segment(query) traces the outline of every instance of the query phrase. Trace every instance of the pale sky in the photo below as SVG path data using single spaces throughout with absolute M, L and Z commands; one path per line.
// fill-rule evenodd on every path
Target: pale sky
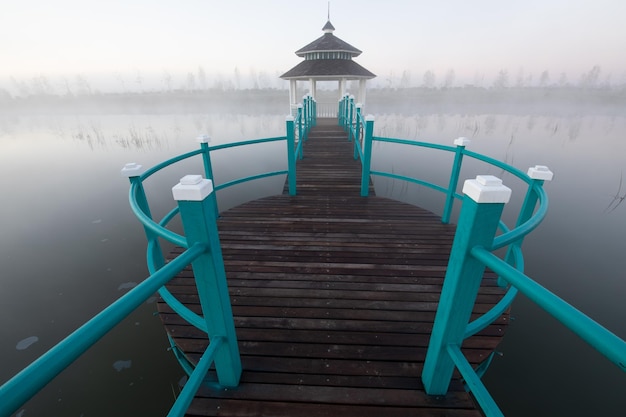
M 264 71 L 272 77 L 289 69 L 301 61 L 293 52 L 320 36 L 327 17 L 328 0 L 18 0 L 0 0 L 0 83 L 14 78 L 77 76 L 144 77 L 196 72 L 200 66 L 209 74 L 219 72 L 230 78 L 236 67 L 243 76 L 253 71 Z M 603 77 L 610 72 L 613 82 L 626 82 L 626 1 L 622 0 L 453 0 L 445 1 L 395 0 L 331 0 L 330 19 L 336 29 L 335 35 L 363 51 L 356 61 L 383 79 L 410 69 L 413 78 L 421 78 L 425 71 L 433 70 L 440 80 L 452 68 L 457 78 L 470 81 L 478 76 L 492 78 L 502 69 L 506 69 L 513 80 L 521 71 L 537 80 L 546 69 L 554 80 L 564 71 L 572 82 L 595 65 L 601 66 Z

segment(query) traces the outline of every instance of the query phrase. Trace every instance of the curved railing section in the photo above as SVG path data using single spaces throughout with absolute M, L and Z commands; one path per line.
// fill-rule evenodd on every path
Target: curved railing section
M 348 131 L 349 139 L 355 141 L 354 159 L 359 159 L 362 165 L 361 196 L 368 196 L 370 176 L 379 176 L 405 181 L 427 187 L 445 195 L 445 201 L 442 216 L 442 223 L 449 223 L 455 201 L 463 200 L 457 228 L 422 376 L 426 392 L 432 395 L 445 395 L 455 368 L 460 372 L 466 384 L 487 416 L 502 416 L 501 412 L 480 380 L 485 365 L 474 370 L 460 350 L 463 340 L 477 333 L 498 319 L 510 306 L 519 291 L 558 320 L 623 370 L 626 371 L 626 342 L 546 289 L 524 274 L 524 260 L 521 248 L 524 238 L 542 222 L 548 210 L 548 198 L 543 187 L 544 181 L 552 180 L 552 172 L 545 166 L 533 166 L 526 173 L 505 163 L 465 149 L 470 140 L 461 137 L 454 141 L 455 147 L 402 139 L 373 136 L 374 120 L 372 116 L 363 117 L 361 110 L 349 95 L 340 100 L 338 116 L 340 124 Z M 447 187 L 417 178 L 371 169 L 372 146 L 374 142 L 398 144 L 413 147 L 434 149 L 454 154 Z M 517 178 L 526 184 L 525 196 L 514 227 L 510 228 L 501 221 L 501 213 L 512 191 L 498 178 L 491 176 L 477 176 L 475 180 L 465 181 L 462 194 L 457 192 L 459 177 L 464 158 L 471 158 L 501 169 Z M 508 291 L 491 310 L 470 322 L 470 317 L 483 274 L 486 266 L 499 275 L 498 283 Z M 506 254 L 501 258 L 492 252 L 504 248 Z

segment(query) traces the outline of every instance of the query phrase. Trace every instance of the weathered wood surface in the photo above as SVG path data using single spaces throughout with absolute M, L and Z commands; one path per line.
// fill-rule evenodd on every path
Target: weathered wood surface
M 200 389 L 187 414 L 195 416 L 409 416 L 481 416 L 459 379 L 454 379 L 448 394 L 443 399 L 424 394 L 420 376 L 454 233 L 454 226 L 440 224 L 440 218 L 420 208 L 383 198 L 359 196 L 360 165 L 352 159 L 352 147 L 341 130 L 323 124 L 312 132 L 305 148 L 305 158 L 298 163 L 298 196 L 281 195 L 253 201 L 223 212 L 218 223 L 244 371 L 239 388 L 225 390 L 209 385 Z M 173 313 L 166 304 L 158 303 L 164 327 L 191 361 L 197 361 L 208 344 L 207 337 Z M 508 319 L 507 315 L 464 343 L 463 350 L 472 364 L 483 362 L 499 343 Z M 186 270 L 168 286 L 171 292 L 196 312 L 201 312 L 191 270 Z M 500 299 L 502 294 L 492 275 L 484 279 L 474 310 L 475 314 L 485 312 Z

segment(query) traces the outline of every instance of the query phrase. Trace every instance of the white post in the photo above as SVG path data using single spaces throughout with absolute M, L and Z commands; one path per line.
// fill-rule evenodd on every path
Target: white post
M 290 101 L 289 114 L 293 116 L 293 110 L 297 104 L 296 100 L 297 94 L 297 80 L 291 78 L 290 83 Z
M 341 99 L 345 96 L 346 92 L 346 80 L 345 78 L 341 78 L 339 82 L 339 98 Z
M 363 104 L 365 104 L 366 96 L 366 79 L 360 79 L 359 82 L 359 86 L 358 101 Z
M 310 84 L 310 95 L 315 101 L 317 96 L 316 93 L 316 80 L 312 78 L 309 80 Z

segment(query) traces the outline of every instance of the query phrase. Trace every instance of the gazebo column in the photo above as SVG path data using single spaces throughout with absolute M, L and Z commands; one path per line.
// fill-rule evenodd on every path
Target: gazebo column
M 366 79 L 361 79 L 360 78 L 359 83 L 358 102 L 362 104 L 363 105 L 365 104 L 366 94 Z
M 293 114 L 293 110 L 297 105 L 297 80 L 295 79 L 291 79 L 290 82 L 289 86 L 290 106 L 290 110 L 289 114 Z
M 310 78 L 310 93 L 311 97 L 315 100 L 317 99 L 316 88 L 316 81 L 314 78 Z
M 339 81 L 339 99 L 343 98 L 346 93 L 346 81 L 348 81 L 344 78 L 341 78 Z

